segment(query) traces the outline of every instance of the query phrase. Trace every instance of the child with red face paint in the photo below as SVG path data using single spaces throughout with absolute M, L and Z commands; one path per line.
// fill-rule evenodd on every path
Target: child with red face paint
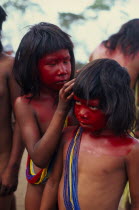
M 75 63 L 73 49 L 73 44 L 68 34 L 67 34 L 55 25 L 48 23 L 40 23 L 31 27 L 29 31 L 25 35 L 21 41 L 15 57 L 14 70 L 15 78 L 20 86 L 22 91 L 22 96 L 18 98 L 15 103 L 15 112 L 18 124 L 22 135 L 23 141 L 28 152 L 28 157 L 26 175 L 28 183 L 25 201 L 25 206 L 26 210 L 39 210 L 43 190 L 46 182 L 50 175 L 51 169 L 53 165 L 55 153 L 56 153 L 59 143 L 59 139 L 70 107 L 70 101 L 73 95 L 74 94 L 70 93 L 74 83 L 74 79 L 72 79 L 74 75 Z
M 105 209 L 110 210 L 117 210 L 125 186 L 128 180 L 129 182 L 132 205 L 132 209 L 139 209 L 139 153 L 139 142 L 128 133 L 133 129 L 135 114 L 134 94 L 130 88 L 130 78 L 126 70 L 122 67 L 116 61 L 108 59 L 98 59 L 86 65 L 81 71 L 77 77 L 73 88 L 75 104 L 74 109 L 76 117 L 80 125 L 79 127 L 72 126 L 64 129 L 62 137 L 62 143 L 60 147 L 53 171 L 50 178 L 46 184 L 42 200 L 41 210 L 52 209 L 55 202 L 58 190 L 58 204 L 60 210 L 66 209 L 99 210 Z M 53 191 L 50 190 L 50 186 L 58 179 L 62 179 L 60 181 L 59 189 L 57 184 L 53 187 Z M 49 194 L 51 198 L 50 203 L 46 203 L 45 200 Z

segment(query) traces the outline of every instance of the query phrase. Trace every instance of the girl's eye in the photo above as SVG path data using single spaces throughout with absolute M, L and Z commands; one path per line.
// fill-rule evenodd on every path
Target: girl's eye
M 53 63 L 49 63 L 51 64 L 46 64 L 50 66 L 55 66 L 57 64 Z
M 81 102 L 79 101 L 75 101 L 76 106 L 77 105 L 81 105 Z
M 90 106 L 88 107 L 92 110 L 98 110 L 99 108 L 95 106 Z
M 66 60 L 65 59 L 64 64 L 68 64 L 70 61 L 71 60 Z

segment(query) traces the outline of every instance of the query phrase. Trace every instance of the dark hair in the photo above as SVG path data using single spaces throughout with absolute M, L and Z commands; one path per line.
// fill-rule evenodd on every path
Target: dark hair
M 0 41 L 1 39 L 1 35 L 2 25 L 3 23 L 6 19 L 7 14 L 6 13 L 2 7 L 0 5 Z M 3 48 L 1 41 L 0 42 L 0 54 L 2 52 Z
M 75 77 L 74 76 L 75 66 L 75 60 L 73 50 L 73 44 L 71 40 L 69 35 L 63 31 L 57 26 L 53 24 L 49 23 L 41 22 L 41 23 L 33 25 L 29 30 L 24 36 L 22 39 L 18 49 L 16 53 L 13 72 L 16 80 L 19 85 L 20 85 L 22 92 L 23 95 L 28 93 L 32 95 L 32 97 L 39 95 L 40 91 L 40 82 L 38 68 L 38 62 L 40 58 L 47 54 L 52 53 L 58 50 L 63 49 L 67 49 L 69 52 L 71 59 L 71 78 Z
M 120 66 L 121 65 L 114 60 L 110 59 L 98 59 L 83 67 L 82 70 L 77 77 L 75 83 L 73 90 L 76 96 L 83 99 L 87 100 L 92 99 L 100 99 L 100 108 L 105 112 L 108 119 L 107 126 L 115 132 L 115 134 L 120 134 L 126 132 L 133 129 L 135 117 L 135 104 L 133 91 L 130 87 L 130 78 L 128 73 L 126 69 Z
M 129 21 L 121 26 L 120 30 L 116 33 L 112 35 L 106 40 L 105 40 L 102 42 L 106 48 L 110 49 L 111 50 L 116 50 L 114 49 L 119 48 L 124 55 L 126 56 L 130 55 L 134 57 L 139 51 L 139 19 L 133 19 Z

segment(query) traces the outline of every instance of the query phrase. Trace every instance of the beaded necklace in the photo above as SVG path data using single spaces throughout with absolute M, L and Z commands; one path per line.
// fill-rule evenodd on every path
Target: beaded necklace
M 78 184 L 78 159 L 80 144 L 82 132 L 82 128 L 80 126 L 77 130 L 75 135 L 71 141 L 69 145 L 66 157 L 64 173 L 64 187 L 63 194 L 65 206 L 67 210 L 71 209 L 76 210 L 80 210 L 80 208 L 78 200 L 78 194 L 77 190 Z

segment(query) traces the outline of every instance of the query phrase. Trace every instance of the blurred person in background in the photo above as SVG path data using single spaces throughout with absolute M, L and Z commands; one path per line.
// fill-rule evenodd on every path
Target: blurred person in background
M 131 87 L 135 90 L 137 113 L 138 118 L 139 118 L 139 93 L 138 95 L 139 83 L 138 79 L 139 77 L 139 19 L 132 19 L 121 26 L 120 30 L 116 33 L 111 35 L 108 39 L 101 42 L 90 55 L 89 60 L 90 62 L 96 59 L 103 58 L 108 58 L 116 60 L 120 65 L 126 67 L 130 76 L 131 80 Z M 138 119 L 136 128 L 135 133 L 135 137 L 139 139 L 139 119 Z
M 3 8 L 0 5 L 0 210 L 14 210 L 16 209 L 15 202 L 15 198 L 13 192 L 16 190 L 18 181 L 18 173 L 23 150 L 21 149 L 23 148 L 21 143 L 19 140 L 20 136 L 18 132 L 13 133 L 12 115 L 14 102 L 17 96 L 19 96 L 20 90 L 17 84 L 13 78 L 12 73 L 14 58 L 5 53 L 3 47 L 1 40 L 2 25 L 5 20 L 7 15 Z M 20 149 L 16 143 L 16 145 L 13 152 L 11 152 L 12 150 L 13 141 L 18 141 L 22 148 Z

